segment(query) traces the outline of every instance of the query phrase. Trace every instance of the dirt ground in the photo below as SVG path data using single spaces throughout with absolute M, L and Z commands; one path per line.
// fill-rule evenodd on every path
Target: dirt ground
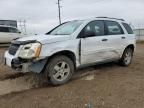
M 49 85 L 45 80 L 41 81 L 41 79 L 38 75 L 30 73 L 24 74 L 18 73 L 15 71 L 8 68 L 3 65 L 3 59 L 2 59 L 5 49 L 0 49 L 0 58 L 1 56 L 0 63 L 0 108 L 144 108 L 144 44 L 137 44 L 137 48 L 132 64 L 128 67 L 122 67 L 115 63 L 109 63 L 107 64 L 94 66 L 79 70 L 76 72 L 72 80 L 67 84 L 61 86 L 55 87 Z

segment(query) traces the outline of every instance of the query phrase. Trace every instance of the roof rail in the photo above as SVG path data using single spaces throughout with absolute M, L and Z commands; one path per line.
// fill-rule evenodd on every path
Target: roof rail
M 95 17 L 98 18 L 103 18 L 114 19 L 118 20 L 125 21 L 124 19 L 115 18 L 109 17 Z

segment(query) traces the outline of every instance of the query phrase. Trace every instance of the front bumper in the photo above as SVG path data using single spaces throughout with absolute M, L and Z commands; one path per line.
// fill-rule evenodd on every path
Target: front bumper
M 29 72 L 40 73 L 43 69 L 46 63 L 47 63 L 47 59 L 45 58 L 46 59 L 32 60 L 23 60 L 15 56 L 9 54 L 7 50 L 4 57 L 5 57 L 5 65 L 6 65 L 12 68 L 13 69 L 17 70 L 24 73 Z
M 26 72 L 30 72 L 29 67 L 32 63 L 27 62 L 27 63 L 22 62 L 20 59 L 14 56 L 9 54 L 7 50 L 4 57 L 5 59 L 5 65 L 6 65 L 12 68 L 13 69 L 18 70 L 18 71 L 26 73 Z
M 5 60 L 5 65 L 10 66 L 8 67 L 12 67 L 12 61 L 15 57 L 9 54 L 8 51 L 6 51 L 4 56 Z

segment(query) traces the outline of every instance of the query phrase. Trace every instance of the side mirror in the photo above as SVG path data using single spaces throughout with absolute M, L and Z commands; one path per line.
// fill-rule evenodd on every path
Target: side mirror
M 83 38 L 84 36 L 84 38 L 91 37 L 95 36 L 96 35 L 94 31 L 85 31 Z

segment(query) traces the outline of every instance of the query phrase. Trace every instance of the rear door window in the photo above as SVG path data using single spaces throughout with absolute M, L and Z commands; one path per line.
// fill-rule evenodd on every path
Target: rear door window
M 128 24 L 124 23 L 122 23 L 124 27 L 128 33 L 129 34 L 134 34 L 133 30 L 132 29 Z
M 0 32 L 3 32 L 8 33 L 9 31 L 8 27 L 0 27 Z
M 117 35 L 124 34 L 124 32 L 119 23 L 118 23 L 114 21 L 105 21 L 106 29 L 106 34 L 109 35 Z

